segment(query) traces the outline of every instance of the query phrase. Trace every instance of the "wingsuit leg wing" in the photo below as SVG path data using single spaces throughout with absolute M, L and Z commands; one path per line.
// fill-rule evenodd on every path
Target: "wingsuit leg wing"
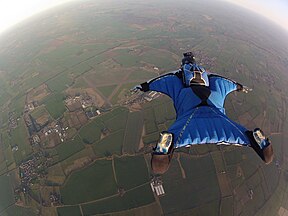
M 272 144 L 270 142 L 268 138 L 264 137 L 262 141 L 262 143 L 265 142 L 265 143 L 266 144 L 261 146 L 261 143 L 260 143 L 255 140 L 255 136 L 253 136 L 253 132 L 251 131 L 246 131 L 246 134 L 250 141 L 250 145 L 261 159 L 267 164 L 271 163 L 273 161 L 274 155 Z M 253 131 L 256 132 L 254 131 L 259 129 L 258 128 Z M 261 132 L 263 133 L 262 130 Z

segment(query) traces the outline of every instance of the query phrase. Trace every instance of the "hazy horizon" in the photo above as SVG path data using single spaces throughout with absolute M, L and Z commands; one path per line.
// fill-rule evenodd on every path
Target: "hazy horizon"
M 24 2 L 17 0 L 12 0 L 8 2 L 4 2 L 0 3 L 0 34 L 5 32 L 12 28 L 16 25 L 26 20 L 27 20 L 35 15 L 53 8 L 57 7 L 57 6 L 66 4 L 70 2 L 75 2 L 78 0 L 28 0 Z M 284 12 L 288 10 L 288 3 L 283 0 L 277 0 L 273 1 L 263 0 L 265 1 L 259 0 L 222 0 L 224 2 L 231 3 L 239 7 L 247 9 L 247 10 L 266 18 L 282 27 L 288 34 L 288 14 Z M 215 0 L 216 1 L 221 1 L 221 0 Z M 17 7 L 14 6 L 17 5 Z

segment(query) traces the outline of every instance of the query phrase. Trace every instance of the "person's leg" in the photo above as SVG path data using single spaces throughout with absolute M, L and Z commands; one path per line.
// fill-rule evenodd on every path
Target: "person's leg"
M 170 165 L 170 162 L 172 158 L 174 149 L 174 145 L 173 134 L 169 132 L 162 132 L 161 134 L 160 132 L 160 137 L 158 142 L 153 150 L 152 154 L 151 163 L 151 167 L 154 174 L 164 174 L 168 169 Z
M 263 161 L 267 164 L 271 163 L 273 159 L 274 155 L 272 145 L 269 140 L 269 139 L 265 137 L 262 131 L 258 129 L 255 129 L 254 132 L 257 130 L 257 132 L 259 132 L 258 136 L 256 133 L 256 139 L 255 141 L 255 136 L 253 136 L 253 131 L 248 131 L 246 131 L 246 134 L 250 141 L 250 145 Z M 263 141 L 261 146 L 261 140 Z M 262 144 L 264 143 L 265 145 Z

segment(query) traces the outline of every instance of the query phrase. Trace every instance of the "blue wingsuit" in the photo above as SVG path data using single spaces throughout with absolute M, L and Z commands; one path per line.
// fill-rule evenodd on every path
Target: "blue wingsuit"
M 142 84 L 143 91 L 147 91 L 150 90 L 160 92 L 169 96 L 173 100 L 176 113 L 176 120 L 167 131 L 174 135 L 174 148 L 197 144 L 233 144 L 246 146 L 250 144 L 249 139 L 245 133 L 247 130 L 246 128 L 228 118 L 225 114 L 224 103 L 226 96 L 237 89 L 237 83 L 226 78 L 216 75 L 208 74 L 209 84 L 209 92 L 206 97 L 205 103 L 203 103 L 203 97 L 200 97 L 204 89 L 197 91 L 197 87 L 193 88 L 184 86 L 182 79 L 180 75 L 180 70 L 160 76 Z

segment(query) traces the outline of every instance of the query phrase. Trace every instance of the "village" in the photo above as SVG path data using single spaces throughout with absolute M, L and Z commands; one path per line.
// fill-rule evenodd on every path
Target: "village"
M 50 116 L 45 113 L 41 116 L 33 116 L 33 111 L 39 107 L 37 103 L 33 102 L 25 105 L 24 114 L 24 119 L 30 135 L 29 139 L 32 147 L 37 147 L 52 148 L 68 139 L 69 140 L 68 131 L 72 125 L 68 123 L 64 117 L 62 118 L 53 120 Z M 69 113 L 73 114 L 76 112 L 81 114 L 83 120 L 85 123 L 88 119 L 92 119 L 97 116 L 101 114 L 100 109 L 96 108 L 95 104 L 91 97 L 87 94 L 79 94 L 74 96 L 67 96 L 65 100 L 63 101 Z

